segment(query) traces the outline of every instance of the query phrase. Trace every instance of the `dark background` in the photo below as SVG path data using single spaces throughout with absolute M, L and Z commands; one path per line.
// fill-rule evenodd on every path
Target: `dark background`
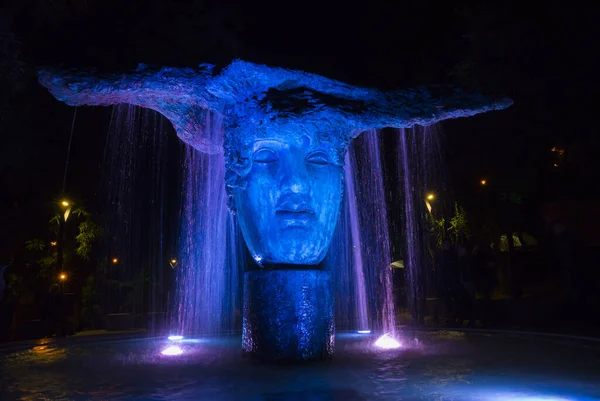
M 504 231 L 527 230 L 542 238 L 551 219 L 564 219 L 588 249 L 597 247 L 599 214 L 596 156 L 599 148 L 597 113 L 598 70 L 596 10 L 562 3 L 528 4 L 522 1 L 485 2 L 461 0 L 450 2 L 413 1 L 409 2 L 367 1 L 362 3 L 313 1 L 266 2 L 134 0 L 6 0 L 0 8 L 0 264 L 8 264 L 20 254 L 25 240 L 42 236 L 61 192 L 64 168 L 74 110 L 57 101 L 36 81 L 35 70 L 41 66 L 93 68 L 114 72 L 130 70 L 141 62 L 152 65 L 191 66 L 206 62 L 223 65 L 236 58 L 277 66 L 302 69 L 358 85 L 392 89 L 424 84 L 451 84 L 493 95 L 508 95 L 516 104 L 506 111 L 442 123 L 443 135 L 440 140 L 454 197 L 467 206 L 476 223 L 492 213 L 496 221 L 505 222 Z M 103 151 L 111 109 L 78 107 L 66 191 L 95 212 L 103 167 Z M 493 209 L 482 210 L 480 180 L 486 178 L 488 195 L 496 200 Z M 560 158 L 552 147 L 566 150 Z

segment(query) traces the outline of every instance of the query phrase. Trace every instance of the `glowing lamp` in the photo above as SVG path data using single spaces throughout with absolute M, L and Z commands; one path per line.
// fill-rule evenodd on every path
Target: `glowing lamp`
M 170 335 L 169 337 L 168 335 L 168 340 L 173 341 L 179 341 L 183 339 L 184 337 L 180 335 Z
M 358 330 L 357 333 L 360 334 L 370 334 L 371 332 L 371 330 Z
M 67 275 L 63 273 L 62 272 L 59 276 L 59 278 L 61 281 L 65 281 L 67 277 Z
M 388 334 L 384 334 L 383 336 L 379 337 L 375 343 L 375 346 L 382 349 L 396 349 L 400 347 L 401 347 L 401 343 L 400 343 Z
M 112 261 L 113 264 L 117 264 L 118 262 L 118 258 L 113 258 Z
M 50 244 L 52 246 L 57 246 L 57 242 L 55 241 L 51 241 Z
M 61 202 L 62 206 L 68 207 L 70 204 L 68 201 L 64 200 Z
M 434 197 L 434 194 L 428 194 L 426 198 L 428 199 L 426 200 L 430 200 L 430 201 L 434 199 L 435 195 Z
M 481 183 L 481 185 L 486 185 L 487 181 L 485 179 L 480 181 Z
M 176 259 L 172 259 L 171 262 L 172 264 L 176 264 L 177 262 L 177 260 Z

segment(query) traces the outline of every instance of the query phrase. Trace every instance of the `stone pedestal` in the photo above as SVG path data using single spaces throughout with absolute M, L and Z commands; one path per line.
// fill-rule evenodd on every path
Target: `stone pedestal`
M 332 358 L 334 350 L 334 320 L 331 275 L 329 271 L 315 270 L 257 270 L 246 272 L 244 278 L 244 301 L 242 342 L 244 355 L 263 360 L 297 361 L 302 360 L 319 360 Z

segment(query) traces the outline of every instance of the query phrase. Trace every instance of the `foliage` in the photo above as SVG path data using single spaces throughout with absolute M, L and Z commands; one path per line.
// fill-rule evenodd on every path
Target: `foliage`
M 429 230 L 433 235 L 435 237 L 436 245 L 441 248 L 444 239 L 445 229 L 445 219 L 442 217 L 438 219 L 433 215 L 434 214 L 430 212 L 426 214 L 426 222 Z
M 102 228 L 92 220 L 91 214 L 83 208 L 78 208 L 71 211 L 71 216 L 67 223 L 61 223 L 69 225 L 73 219 L 78 219 L 77 232 L 75 236 L 69 236 L 70 230 L 66 230 L 66 236 L 63 243 L 63 251 L 66 260 L 73 260 L 74 255 L 78 257 L 82 260 L 89 260 L 90 258 L 94 243 L 102 237 Z M 25 248 L 28 253 L 28 263 L 26 263 L 29 269 L 33 269 L 37 272 L 31 276 L 40 279 L 47 279 L 50 275 L 54 266 L 56 266 L 58 256 L 56 242 L 52 242 L 50 247 L 48 241 L 43 239 L 33 239 L 25 242 Z M 48 228 L 51 238 L 55 238 L 59 233 L 60 225 L 63 217 L 59 212 L 50 219 Z M 75 268 L 75 263 L 69 267 Z
M 449 237 L 454 244 L 458 243 L 463 239 L 469 238 L 470 234 L 467 217 L 464 208 L 455 203 L 454 208 L 454 215 L 450 218 L 448 231 Z
M 76 236 L 75 239 L 78 245 L 75 251 L 78 256 L 86 260 L 89 260 L 92 248 L 92 244 L 101 237 L 102 233 L 102 228 L 91 220 L 86 220 L 79 224 L 78 228 L 79 232 Z
M 26 241 L 25 246 L 28 251 L 40 251 L 40 252 L 45 250 L 47 246 L 46 245 L 46 241 L 39 239 L 34 239 L 32 240 Z
M 457 203 L 454 203 L 454 214 L 447 221 L 444 216 L 437 218 L 430 212 L 425 215 L 428 231 L 434 236 L 437 247 L 441 248 L 444 240 L 446 239 L 450 240 L 452 244 L 458 244 L 464 239 L 470 237 L 470 232 L 469 223 L 467 218 L 465 209 Z

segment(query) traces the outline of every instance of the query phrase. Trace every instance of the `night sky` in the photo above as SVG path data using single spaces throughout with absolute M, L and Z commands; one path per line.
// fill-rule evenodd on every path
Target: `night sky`
M 157 65 L 192 66 L 205 62 L 225 65 L 234 58 L 309 71 L 354 84 L 385 89 L 442 83 L 513 97 L 516 104 L 508 111 L 442 124 L 449 176 L 460 197 L 468 199 L 482 175 L 509 189 L 526 187 L 533 209 L 540 209 L 545 201 L 597 197 L 595 157 L 598 147 L 596 99 L 599 86 L 595 11 L 557 5 L 530 6 L 519 0 L 487 5 L 477 1 L 433 2 L 425 1 L 403 2 L 368 1 L 354 7 L 351 2 L 237 2 L 142 0 L 133 1 L 105 0 L 7 0 L 0 8 L 0 32 L 2 36 L 0 148 L 0 264 L 10 257 L 12 245 L 45 229 L 45 219 L 60 193 L 66 154 L 74 109 L 59 103 L 36 82 L 35 69 L 41 66 L 92 67 L 107 71 L 131 70 L 140 62 Z M 98 190 L 110 108 L 78 108 L 67 184 L 69 192 L 92 205 Z M 555 145 L 566 148 L 571 156 L 567 167 L 553 170 L 553 156 L 548 150 Z

